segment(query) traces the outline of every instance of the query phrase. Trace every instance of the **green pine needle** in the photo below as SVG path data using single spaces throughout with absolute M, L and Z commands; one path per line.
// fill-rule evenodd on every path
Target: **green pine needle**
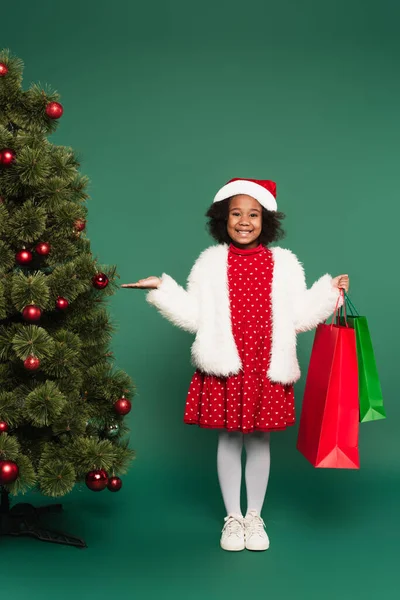
M 11 360 L 14 354 L 12 345 L 12 341 L 15 335 L 22 330 L 21 326 L 15 323 L 8 326 L 4 325 L 0 326 L 0 360 L 7 361 Z
M 0 239 L 0 275 L 10 270 L 14 266 L 15 262 L 15 253 L 13 253 L 10 247 L 4 242 Z
M 20 446 L 17 438 L 6 433 L 0 434 L 0 460 L 5 460 L 16 461 L 18 455 L 20 451 Z
M 48 358 L 53 355 L 55 349 L 53 340 L 43 328 L 33 325 L 26 325 L 28 326 L 19 327 L 17 332 L 12 339 L 12 347 L 17 357 L 24 361 L 29 355 L 33 355 L 40 359 Z
M 22 208 L 17 209 L 9 220 L 9 225 L 8 229 L 12 232 L 12 239 L 18 242 L 28 243 L 40 239 L 45 230 L 47 217 L 46 210 L 42 207 L 36 206 L 32 200 L 27 200 Z
M 38 480 L 39 488 L 44 495 L 52 497 L 58 497 L 63 496 L 72 491 L 76 480 L 76 474 L 73 464 L 69 462 L 62 462 L 55 460 L 49 460 L 45 462 L 42 459 L 38 472 Z
M 12 285 L 11 298 L 17 311 L 22 311 L 24 307 L 31 304 L 35 304 L 43 309 L 48 307 L 50 292 L 48 283 L 48 279 L 44 273 L 39 271 L 33 273 L 29 275 L 25 275 L 22 271 L 17 271 L 12 278 Z
M 7 422 L 10 427 L 13 427 L 18 424 L 21 420 L 21 413 L 18 406 L 18 398 L 15 390 L 11 391 L 0 391 L 0 420 Z
M 57 386 L 53 381 L 46 381 L 44 384 L 39 386 L 27 396 L 23 412 L 25 419 L 37 427 L 41 427 L 51 425 L 54 420 L 60 415 L 66 403 L 66 398 L 60 391 Z
M 116 455 L 116 446 L 107 440 L 101 440 L 81 437 L 74 440 L 73 448 L 74 464 L 79 475 L 84 476 L 88 471 L 99 469 L 103 469 L 108 472 L 112 470 Z

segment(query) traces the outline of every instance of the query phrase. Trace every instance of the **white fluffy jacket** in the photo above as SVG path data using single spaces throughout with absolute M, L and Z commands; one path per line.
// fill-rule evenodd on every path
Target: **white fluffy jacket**
M 224 377 L 238 373 L 242 366 L 232 332 L 227 269 L 229 246 L 225 244 L 210 247 L 203 252 L 195 263 L 189 276 L 186 290 L 168 275 L 163 274 L 160 287 L 148 293 L 147 300 L 174 324 L 196 335 L 192 350 L 192 360 L 195 367 L 206 373 Z M 339 291 L 332 286 L 332 277 L 327 274 L 320 278 L 311 288 L 307 289 L 303 267 L 292 252 L 282 248 L 276 247 L 271 249 L 273 254 L 274 268 L 272 287 L 272 349 L 268 376 L 272 381 L 284 384 L 292 384 L 301 377 L 296 348 L 296 339 L 297 333 L 313 329 L 333 313 L 339 297 Z

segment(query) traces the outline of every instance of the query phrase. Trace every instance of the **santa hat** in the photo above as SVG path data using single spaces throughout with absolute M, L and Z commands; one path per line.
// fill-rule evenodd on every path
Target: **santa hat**
M 269 180 L 261 180 L 236 178 L 231 180 L 218 191 L 213 201 L 214 203 L 220 201 L 221 201 L 236 195 L 243 194 L 248 195 L 254 198 L 265 208 L 270 211 L 277 212 L 276 191 L 276 183 Z

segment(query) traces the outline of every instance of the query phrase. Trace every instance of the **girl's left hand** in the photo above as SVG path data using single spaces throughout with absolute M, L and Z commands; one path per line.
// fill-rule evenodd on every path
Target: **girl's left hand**
M 332 279 L 332 285 L 336 288 L 340 289 L 344 289 L 347 294 L 349 290 L 350 279 L 349 281 L 349 277 L 346 273 L 346 275 L 340 275 Z

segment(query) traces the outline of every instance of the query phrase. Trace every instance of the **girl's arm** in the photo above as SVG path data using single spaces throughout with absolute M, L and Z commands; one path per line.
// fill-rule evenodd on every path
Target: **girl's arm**
M 339 289 L 334 287 L 333 280 L 328 273 L 315 282 L 311 288 L 307 289 L 303 270 L 300 264 L 299 267 L 303 273 L 301 287 L 297 288 L 295 299 L 295 325 L 297 333 L 308 331 L 316 328 L 319 324 L 324 322 L 335 310 L 338 300 L 340 307 L 342 303 Z
M 175 325 L 183 329 L 192 333 L 196 333 L 198 329 L 198 300 L 196 292 L 196 287 L 190 276 L 188 281 L 188 285 L 186 290 L 176 282 L 173 278 L 164 273 L 161 278 L 161 283 L 158 288 L 150 291 L 147 295 L 146 300 L 158 309 L 161 314 Z
M 334 311 L 339 298 L 339 307 L 342 303 L 338 286 L 342 281 L 341 277 L 334 280 L 328 273 L 315 282 L 311 288 L 307 289 L 305 275 L 303 267 L 295 255 L 289 250 L 276 248 L 276 257 L 280 262 L 286 273 L 287 284 L 294 312 L 294 322 L 297 333 L 308 331 L 313 329 L 326 320 Z

